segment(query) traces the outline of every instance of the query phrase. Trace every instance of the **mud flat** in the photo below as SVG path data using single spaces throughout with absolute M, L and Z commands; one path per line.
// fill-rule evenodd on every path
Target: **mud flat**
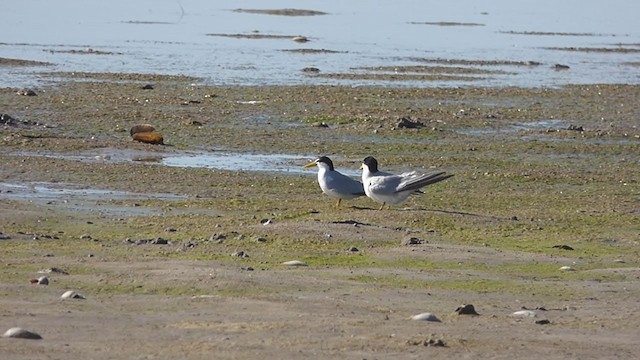
M 410 88 L 310 86 L 274 87 L 208 87 L 189 77 L 125 74 L 52 73 L 53 85 L 31 89 L 37 96 L 18 95 L 22 89 L 0 88 L 2 119 L 0 126 L 0 247 L 0 302 L 5 330 L 19 326 L 39 334 L 42 340 L 0 338 L 0 357 L 9 359 L 208 358 L 385 358 L 634 358 L 640 355 L 637 343 L 639 280 L 640 129 L 638 125 L 640 86 L 595 84 L 554 88 Z M 378 205 L 364 198 L 344 202 L 340 210 L 317 188 L 314 172 L 301 170 L 308 159 L 329 154 L 338 168 L 356 176 L 361 159 L 373 154 L 384 171 L 443 169 L 456 175 L 392 210 L 377 211 Z M 135 124 L 152 124 L 164 137 L 165 146 L 133 142 L 128 130 Z M 60 301 L 60 294 L 73 290 L 86 299 Z M 455 312 L 462 304 L 472 304 L 479 316 Z M 440 322 L 411 320 L 413 315 L 435 314 Z M 221 162 L 189 163 L 195 154 Z M 46 273 L 50 284 L 43 286 L 29 281 Z M 296 260 L 308 266 L 286 266 Z

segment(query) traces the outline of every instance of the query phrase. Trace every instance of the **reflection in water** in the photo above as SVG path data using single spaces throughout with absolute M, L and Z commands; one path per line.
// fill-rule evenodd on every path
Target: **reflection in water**
M 188 167 L 213 168 L 217 169 L 239 171 L 264 171 L 273 172 L 302 173 L 303 169 L 300 164 L 310 158 L 295 155 L 277 154 L 251 154 L 229 153 L 190 153 L 183 155 L 168 155 L 163 158 L 161 162 L 165 166 Z
M 180 167 L 194 167 L 236 171 L 257 171 L 287 173 L 310 173 L 303 170 L 303 165 L 313 158 L 313 155 L 272 154 L 253 154 L 249 153 L 181 151 L 169 152 L 151 152 L 107 148 L 94 150 L 72 155 L 63 153 L 39 152 L 21 152 L 21 156 L 40 156 L 63 159 L 87 162 L 135 162 L 147 164 Z

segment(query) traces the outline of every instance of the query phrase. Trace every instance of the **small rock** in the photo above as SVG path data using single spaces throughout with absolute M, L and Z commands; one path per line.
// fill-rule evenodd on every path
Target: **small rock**
M 422 128 L 426 126 L 421 122 L 412 120 L 408 117 L 404 117 L 399 120 L 399 121 L 397 125 L 397 128 L 405 128 L 409 129 Z
M 538 314 L 534 311 L 530 310 L 522 310 L 512 313 L 511 315 L 515 317 L 536 317 L 537 315 Z
M 149 242 L 152 244 L 161 245 L 165 245 L 169 244 L 169 240 L 165 239 L 159 237 L 153 240 Z
M 433 346 L 436 347 L 446 347 L 446 345 L 442 339 L 435 339 L 430 337 L 424 341 L 423 345 L 429 347 Z
M 455 312 L 460 315 L 479 315 L 472 304 L 463 304 L 456 309 Z
M 320 69 L 315 67 L 306 67 L 302 69 L 303 72 L 312 73 L 319 73 L 320 71 Z
M 37 284 L 42 285 L 47 285 L 49 284 L 49 280 L 48 277 L 44 276 L 42 276 L 37 279 Z
M 81 295 L 74 291 L 70 290 L 68 291 L 66 291 L 62 296 L 61 294 L 61 299 L 84 299 L 86 298 L 82 295 Z
M 182 246 L 175 251 L 179 251 L 178 252 L 189 250 L 195 248 L 197 245 L 197 243 L 190 241 L 187 242 L 181 245 Z
M 428 312 L 424 312 L 426 313 L 421 313 L 413 316 L 412 315 L 411 320 L 423 321 L 440 322 L 442 321 L 433 314 Z
M 405 238 L 402 242 L 402 245 L 408 246 L 411 245 L 419 245 L 424 243 L 424 241 L 418 238 L 414 237 L 407 237 L 409 238 Z
M 17 327 L 13 327 L 15 328 L 11 328 L 5 332 L 2 336 L 8 338 L 16 338 L 27 339 L 38 340 L 43 338 L 38 334 L 34 332 Z
M 423 340 L 421 339 L 413 340 L 415 339 L 409 340 L 408 339 L 407 344 L 416 346 L 417 345 L 421 345 L 429 347 L 431 346 L 438 347 L 445 347 L 447 346 L 443 340 L 441 339 L 436 339 L 434 334 L 430 334 L 429 337 Z
M 27 96 L 37 96 L 36 92 L 31 89 L 25 88 L 26 89 L 22 89 L 17 92 L 18 95 Z
M 556 70 L 565 70 L 570 69 L 570 66 L 563 64 L 555 64 L 554 67 Z
M 267 226 L 265 225 L 269 225 L 272 224 L 272 220 L 270 219 L 261 219 L 260 222 L 261 224 Z
M 264 243 L 268 241 L 267 238 L 263 237 L 259 237 L 261 236 L 255 238 L 255 241 L 259 243 Z
M 87 234 L 82 234 L 80 237 L 81 240 L 92 240 L 92 239 L 91 235 Z
M 134 125 L 130 130 L 130 136 L 132 136 L 137 133 L 150 132 L 151 132 L 155 131 L 155 127 L 153 125 L 149 124 L 137 124 L 139 125 Z
M 307 264 L 301 261 L 297 260 L 290 260 L 292 261 L 287 261 L 282 263 L 282 265 L 289 266 L 307 266 Z
M 199 127 L 204 125 L 201 121 L 195 120 L 187 120 L 189 121 L 185 121 L 184 124 L 192 126 L 196 126 Z
M 583 126 L 570 125 L 567 129 L 567 130 L 583 132 L 584 130 Z
M 574 269 L 570 266 L 563 266 L 559 268 L 559 270 L 564 271 L 575 271 L 575 269 Z
M 163 137 L 160 133 L 156 132 L 139 132 L 134 134 L 133 134 L 132 138 L 136 141 L 149 144 L 158 145 L 164 145 L 164 141 Z
M 249 256 L 246 252 L 242 251 L 239 251 L 232 253 L 231 256 L 244 258 L 248 258 Z
M 19 122 L 16 119 L 7 114 L 0 114 L 0 124 L 7 125 L 15 125 Z
M 226 236 L 225 234 L 220 234 L 214 233 L 214 235 L 213 233 L 209 239 L 209 241 L 217 242 L 218 243 L 222 243 Z
M 57 274 L 68 275 L 68 272 L 62 269 L 55 267 L 51 267 L 53 268 L 44 269 L 37 272 L 40 273 L 55 273 Z
M 573 250 L 575 249 L 567 245 L 555 245 L 553 246 L 552 247 L 552 248 L 556 248 L 564 250 Z
M 359 249 L 356 247 L 351 247 L 347 250 L 350 252 L 359 252 Z
M 552 323 L 549 320 L 545 319 L 540 319 L 542 320 L 537 320 L 536 319 L 535 324 L 544 325 Z
M 323 122 L 313 122 L 311 125 L 312 127 L 327 128 L 330 126 L 327 123 Z
M 177 232 L 177 229 L 172 227 L 168 227 L 163 230 L 166 232 Z
M 146 90 L 150 90 L 154 89 L 153 85 L 149 84 L 147 84 L 143 86 L 142 85 L 141 89 Z
M 291 39 L 296 42 L 303 43 L 308 42 L 309 40 L 307 37 L 303 36 L 296 36 Z

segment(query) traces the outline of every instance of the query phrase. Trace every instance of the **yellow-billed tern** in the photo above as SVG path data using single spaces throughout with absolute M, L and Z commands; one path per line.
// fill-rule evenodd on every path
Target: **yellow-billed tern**
M 397 175 L 390 173 L 379 171 L 377 160 L 370 156 L 364 159 L 361 166 L 362 171 L 362 181 L 366 195 L 374 201 L 382 203 L 381 209 L 383 209 L 385 204 L 394 205 L 398 204 L 404 201 L 412 194 L 418 193 L 422 187 L 439 182 L 453 176 L 444 172 L 419 173 L 414 171 Z
M 337 202 L 336 207 L 339 207 L 342 199 L 348 200 L 366 195 L 362 183 L 354 179 L 335 170 L 332 162 L 327 156 L 322 156 L 312 162 L 304 166 L 304 168 L 309 168 L 315 166 L 319 167 L 318 168 L 317 180 L 323 193 L 333 198 L 337 198 Z

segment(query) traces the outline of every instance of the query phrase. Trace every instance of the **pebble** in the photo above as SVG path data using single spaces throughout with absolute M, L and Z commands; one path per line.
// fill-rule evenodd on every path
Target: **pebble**
M 327 128 L 330 126 L 327 123 L 323 122 L 314 122 L 310 125 L 313 127 L 323 128 Z
M 132 135 L 133 140 L 144 143 L 162 145 L 164 145 L 164 141 L 163 137 L 160 133 L 154 132 L 139 132 Z
M 404 239 L 403 239 L 401 243 L 401 245 L 407 246 L 412 245 L 419 245 L 424 243 L 425 241 L 415 237 L 408 237 Z
M 26 88 L 24 89 L 22 89 L 17 92 L 18 95 L 27 96 L 37 96 L 37 94 L 34 90 Z
M 570 266 L 563 266 L 559 268 L 559 270 L 564 271 L 575 271 L 575 269 L 574 269 Z
M 209 241 L 213 241 L 215 242 L 222 243 L 226 236 L 225 234 L 221 234 L 215 233 L 210 236 Z
M 62 293 L 61 299 L 86 299 L 85 297 L 81 295 L 74 291 L 70 290 L 68 291 L 66 291 L 63 295 Z
M 427 312 L 423 313 L 422 313 L 412 316 L 411 319 L 412 320 L 424 321 L 441 322 L 441 320 L 437 318 L 434 314 Z
M 38 271 L 38 273 L 54 273 L 59 274 L 68 275 L 68 272 L 62 269 L 55 267 L 51 267 L 53 268 L 49 268 Z
M 297 260 L 290 260 L 292 261 L 287 261 L 282 263 L 282 265 L 291 266 L 307 266 L 307 264 L 301 261 Z
M 137 133 L 150 132 L 151 132 L 155 131 L 155 127 L 153 125 L 149 124 L 137 124 L 139 125 L 134 125 L 130 130 L 130 135 L 132 136 Z
M 307 37 L 303 36 L 296 36 L 292 38 L 293 41 L 298 42 L 305 43 L 303 42 L 307 42 L 310 40 Z
M 519 317 L 536 317 L 537 313 L 535 311 L 529 310 L 522 310 L 512 313 L 512 316 Z
M 8 330 L 2 335 L 3 337 L 12 338 L 30 339 L 37 340 L 42 339 L 42 337 L 38 334 L 34 332 L 17 327 L 15 327 Z
M 465 304 L 460 306 L 454 311 L 458 314 L 461 315 L 479 315 L 472 304 Z

